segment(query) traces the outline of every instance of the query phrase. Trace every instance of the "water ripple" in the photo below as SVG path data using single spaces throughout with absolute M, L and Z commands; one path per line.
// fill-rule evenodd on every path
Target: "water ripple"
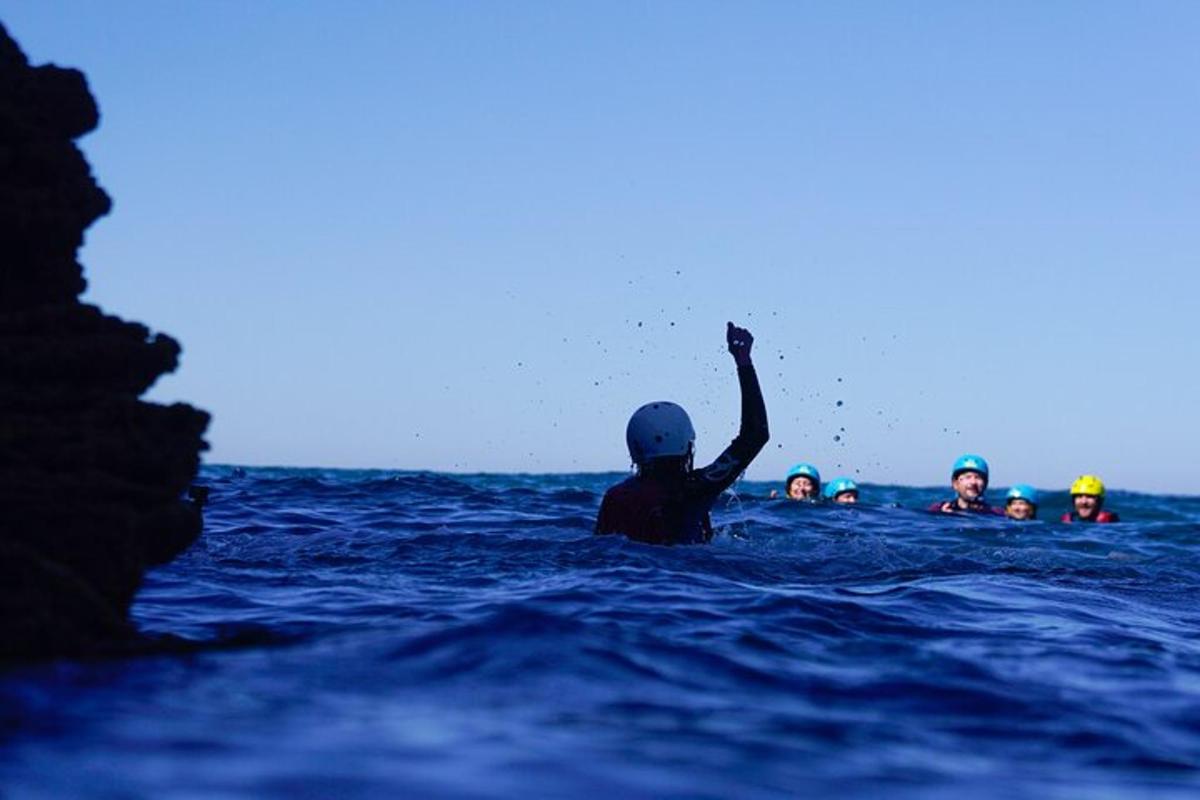
M 744 486 L 714 511 L 719 537 L 708 547 L 661 548 L 590 534 L 602 490 L 620 476 L 515 476 L 208 468 L 204 476 L 213 489 L 205 536 L 183 558 L 149 575 L 135 612 L 150 634 L 178 634 L 201 646 L 186 653 L 93 663 L 64 662 L 0 673 L 0 788 L 16 797 L 101 796 L 510 796 L 788 797 L 800 794 L 1015 797 L 1186 797 L 1200 788 L 1200 499 L 1114 492 L 1110 501 L 1128 522 L 1094 528 L 927 515 L 919 510 L 941 490 L 866 486 L 879 505 L 849 509 L 806 506 L 765 498 L 768 486 Z M 1065 506 L 1066 496 L 1049 495 L 1043 507 Z

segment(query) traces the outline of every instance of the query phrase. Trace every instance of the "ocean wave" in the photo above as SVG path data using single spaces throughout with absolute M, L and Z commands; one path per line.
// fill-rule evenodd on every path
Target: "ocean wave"
M 622 476 L 468 476 L 360 471 L 207 468 L 203 477 L 212 488 L 205 535 L 183 558 L 150 574 L 134 612 L 144 631 L 177 645 L 96 664 L 53 664 L 0 675 L 0 783 L 18 796 L 257 795 L 328 789 L 369 796 L 411 790 L 430 796 L 591 795 L 599 785 L 628 797 L 779 797 L 802 793 L 1009 797 L 1184 795 L 1200 786 L 1200 550 L 1200 500 L 1114 492 L 1124 524 L 1100 527 L 932 516 L 919 510 L 940 492 L 902 487 L 865 487 L 880 504 L 844 510 L 766 499 L 766 486 L 742 486 L 713 510 L 718 536 L 710 546 L 661 548 L 590 533 L 603 488 Z M 341 783 L 320 766 L 354 764 L 354 779 Z

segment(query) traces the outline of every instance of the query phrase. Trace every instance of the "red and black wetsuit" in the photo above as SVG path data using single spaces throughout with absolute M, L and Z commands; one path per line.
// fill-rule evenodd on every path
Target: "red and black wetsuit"
M 946 501 L 934 502 L 927 510 L 932 513 L 943 513 L 999 515 L 1004 516 L 1004 509 L 990 506 L 982 500 L 970 501 L 965 509 L 958 506 L 956 497 Z
M 654 544 L 684 544 L 708 542 L 713 536 L 710 511 L 718 496 L 734 482 L 767 443 L 769 434 L 765 405 L 753 365 L 738 366 L 738 377 L 741 390 L 741 422 L 738 436 L 712 464 L 701 469 L 665 473 L 646 470 L 610 488 L 604 495 L 595 526 L 595 534 L 623 534 L 637 541 Z
M 1120 521 L 1119 515 L 1115 512 L 1104 510 L 1099 510 L 1093 519 L 1087 519 L 1081 518 L 1076 512 L 1065 512 L 1061 518 L 1061 522 L 1068 523 L 1114 523 Z

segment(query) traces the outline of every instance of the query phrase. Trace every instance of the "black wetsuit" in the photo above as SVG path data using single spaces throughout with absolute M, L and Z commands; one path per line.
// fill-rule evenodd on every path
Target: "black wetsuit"
M 970 514 L 1003 515 L 1005 510 L 988 505 L 984 500 L 967 501 L 967 508 L 962 508 L 957 505 L 957 497 L 950 500 L 937 502 L 931 505 L 927 510 L 933 513 L 956 514 Z
M 660 472 L 648 469 L 610 488 L 604 496 L 595 525 L 595 534 L 624 534 L 634 540 L 655 544 L 707 543 L 714 536 L 709 512 L 720 493 L 731 485 L 767 443 L 769 435 L 765 405 L 753 365 L 738 367 L 738 377 L 741 390 L 741 422 L 738 436 L 712 464 L 701 469 Z

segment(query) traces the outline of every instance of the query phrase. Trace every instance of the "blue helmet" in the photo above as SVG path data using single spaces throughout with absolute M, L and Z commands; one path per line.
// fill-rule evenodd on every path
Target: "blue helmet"
M 818 470 L 814 465 L 804 462 L 796 464 L 789 468 L 785 480 L 785 485 L 789 485 L 793 478 L 803 476 L 812 479 L 819 487 L 821 482 L 820 474 Z
M 983 457 L 973 454 L 965 454 L 957 459 L 954 463 L 951 477 L 952 481 L 957 478 L 960 473 L 967 471 L 972 471 L 980 473 L 983 477 L 986 484 L 989 477 L 989 469 L 987 461 Z
M 855 481 L 846 477 L 838 477 L 827 484 L 824 491 L 824 497 L 829 500 L 833 499 L 838 495 L 845 492 L 852 492 L 857 495 L 859 491 Z
M 1037 490 L 1029 484 L 1016 484 L 1010 488 L 1006 494 L 1006 503 L 1012 500 L 1019 499 L 1024 500 L 1036 507 L 1039 502 L 1039 495 Z

